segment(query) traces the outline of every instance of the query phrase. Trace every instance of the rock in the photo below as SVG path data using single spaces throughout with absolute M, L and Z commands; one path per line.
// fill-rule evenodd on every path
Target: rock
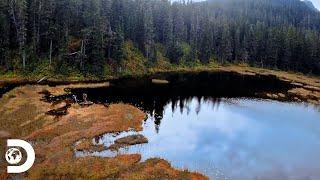
M 294 97 L 294 100 L 297 101 L 301 101 L 298 97 Z
M 269 98 L 274 99 L 278 99 L 279 98 L 278 95 L 274 94 L 267 93 L 266 96 Z
M 155 84 L 169 84 L 170 82 L 166 80 L 154 79 L 152 79 L 152 83 Z
M 272 94 L 268 93 L 265 95 L 269 98 L 273 97 L 272 96 Z
M 285 82 L 291 83 L 292 81 L 288 79 L 284 78 L 281 78 L 279 79 Z
M 293 82 L 290 84 L 298 87 L 302 87 L 305 86 L 301 83 Z
M 140 135 L 133 135 L 125 137 L 115 140 L 114 144 L 108 147 L 108 150 L 115 151 L 120 150 L 118 149 L 123 148 L 125 147 L 139 144 L 143 144 L 148 143 L 148 139 L 142 135 L 138 134 Z
M 285 98 L 286 96 L 286 95 L 282 93 L 278 93 L 278 96 L 281 98 Z

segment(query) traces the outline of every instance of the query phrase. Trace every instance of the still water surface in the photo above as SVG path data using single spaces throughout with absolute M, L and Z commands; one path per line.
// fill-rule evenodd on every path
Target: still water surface
M 181 103 L 177 102 L 171 102 L 164 106 L 163 116 L 155 116 L 152 112 L 148 114 L 149 118 L 144 122 L 142 134 L 148 138 L 149 144 L 138 145 L 123 149 L 116 153 L 111 151 L 97 152 L 90 155 L 107 157 L 120 154 L 141 153 L 143 160 L 158 157 L 168 160 L 174 167 L 187 169 L 200 172 L 214 179 L 320 179 L 320 112 L 318 108 L 310 105 L 291 103 L 287 103 L 265 100 L 238 98 L 215 101 L 192 98 Z M 137 133 L 135 132 L 126 132 L 119 134 L 107 134 L 93 141 L 109 146 L 115 139 Z M 78 157 L 89 154 L 77 152 Z

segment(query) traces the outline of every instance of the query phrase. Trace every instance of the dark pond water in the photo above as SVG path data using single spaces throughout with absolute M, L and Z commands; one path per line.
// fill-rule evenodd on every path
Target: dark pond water
M 291 86 L 272 77 L 263 77 L 200 73 L 196 75 L 174 75 L 166 78 L 172 83 L 159 85 L 150 83 L 150 79 L 128 79 L 112 82 L 113 86 L 103 89 L 75 89 L 70 91 L 80 97 L 84 93 L 88 94 L 88 99 L 94 102 L 106 103 L 122 102 L 134 105 L 147 113 L 148 118 L 143 124 L 143 132 L 130 131 L 117 134 L 106 134 L 93 140 L 97 144 L 103 144 L 108 148 L 116 139 L 135 134 L 141 134 L 148 138 L 149 144 L 137 145 L 122 149 L 117 152 L 107 151 L 90 153 L 86 152 L 76 152 L 76 156 L 86 156 L 91 155 L 105 157 L 109 157 L 123 154 L 140 153 L 143 159 L 158 157 L 168 160 L 175 167 L 203 173 L 213 179 L 234 179 L 238 180 L 263 179 L 283 180 L 288 179 L 320 179 L 320 112 L 318 107 L 290 102 L 290 99 L 280 102 L 260 99 L 259 94 L 263 92 L 286 92 Z
M 3 95 L 4 94 L 11 90 L 16 86 L 14 85 L 6 85 L 4 86 L 0 86 L 0 99 Z

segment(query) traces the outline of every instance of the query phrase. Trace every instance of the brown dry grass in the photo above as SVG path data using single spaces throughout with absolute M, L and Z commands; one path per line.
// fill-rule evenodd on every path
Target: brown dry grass
M 100 158 L 92 157 L 73 159 L 69 159 L 54 166 L 50 163 L 43 163 L 39 165 L 35 168 L 33 168 L 32 173 L 27 178 L 32 180 L 45 179 L 55 179 L 59 180 L 80 179 L 113 179 L 118 178 L 121 173 L 125 170 L 139 163 L 141 156 L 136 154 L 137 155 L 129 155 L 119 156 L 115 158 Z
M 181 179 L 179 180 L 193 179 L 195 180 L 204 178 L 203 175 L 196 173 L 191 173 L 185 170 L 186 171 L 180 171 L 173 168 L 171 166 L 168 162 L 161 159 L 153 158 L 155 159 L 150 159 L 142 163 L 138 164 L 137 165 L 127 169 L 126 172 L 120 175 L 120 179 L 126 180 L 127 179 L 138 179 L 136 180 L 145 179 Z
M 308 85 L 314 87 L 320 87 L 320 81 L 319 77 L 314 76 L 310 76 L 304 75 L 300 73 L 289 72 L 273 70 L 269 69 L 258 68 L 246 66 L 232 65 L 228 66 L 219 67 L 218 70 L 233 72 L 237 72 L 241 74 L 254 75 L 272 75 L 276 76 L 280 79 L 291 82 L 296 83 L 300 83 L 306 86 Z
M 153 164 L 149 162 L 139 162 L 142 156 L 138 155 L 131 155 L 121 156 L 114 158 L 96 158 L 92 157 L 78 158 L 74 158 L 74 146 L 76 142 L 83 139 L 88 140 L 105 133 L 120 132 L 131 129 L 142 130 L 142 121 L 147 117 L 144 113 L 138 109 L 130 105 L 122 104 L 116 104 L 112 105 L 107 108 L 102 105 L 95 105 L 88 107 L 81 107 L 73 104 L 69 111 L 68 115 L 58 118 L 51 117 L 45 114 L 48 111 L 53 108 L 51 104 L 40 101 L 41 96 L 38 92 L 45 91 L 53 92 L 57 94 L 64 93 L 65 88 L 76 87 L 74 86 L 60 86 L 56 87 L 42 86 L 33 86 L 30 85 L 16 88 L 0 99 L 0 132 L 5 132 L 6 136 L 10 135 L 10 138 L 15 138 L 24 139 L 33 142 L 36 153 L 36 162 L 26 175 L 26 179 L 83 179 L 130 178 L 141 177 L 138 179 L 150 179 L 157 176 L 161 179 L 171 179 L 180 177 L 185 177 L 192 179 L 200 178 L 205 179 L 207 178 L 198 174 L 174 169 L 165 160 L 156 160 L 161 164 L 167 164 L 164 166 L 155 165 L 155 171 L 146 169 L 152 169 Z M 5 164 L 0 164 L 0 179 L 8 178 L 5 172 Z M 92 147 L 90 143 L 84 143 L 82 148 L 87 149 Z M 1 138 L 0 143 L 1 147 L 5 147 L 5 141 Z M 0 149 L 0 154 L 4 154 L 4 149 Z M 158 174 L 161 169 L 162 174 Z M 60 106 L 60 103 L 55 106 Z
M 304 75 L 300 73 L 289 72 L 274 70 L 261 68 L 251 67 L 246 64 L 238 64 L 240 65 L 209 66 L 211 65 L 205 66 L 200 66 L 189 68 L 191 67 L 179 67 L 175 69 L 153 69 L 153 73 L 160 72 L 164 73 L 167 72 L 188 72 L 193 73 L 206 71 L 213 72 L 234 72 L 239 74 L 252 76 L 261 75 L 274 76 L 283 81 L 291 83 L 291 84 L 301 86 L 297 90 L 296 88 L 292 89 L 287 92 L 290 98 L 301 101 L 305 101 L 316 105 L 320 105 L 320 78 L 316 76 L 312 76 Z M 281 100 L 289 97 L 283 97 L 283 94 L 269 94 L 261 94 L 262 97 L 274 99 Z
M 82 140 L 75 145 L 75 150 L 79 151 L 94 152 L 100 152 L 106 150 L 106 146 L 105 148 L 104 146 L 100 144 L 98 145 L 94 145 L 92 141 L 93 140 L 88 139 L 84 139 Z
M 57 86 L 53 88 L 49 88 L 51 94 L 56 95 L 60 95 L 65 93 L 65 89 L 70 88 L 68 89 L 79 88 L 100 88 L 109 87 L 110 85 L 110 83 L 108 82 L 105 82 L 101 83 L 81 83 L 77 84 L 63 85 Z M 42 90 L 45 90 L 49 87 L 47 87 Z
M 44 114 L 54 107 L 50 104 L 40 101 L 41 95 L 37 93 L 46 90 L 55 95 L 63 94 L 65 88 L 83 88 L 108 86 L 108 84 L 83 85 L 70 85 L 53 87 L 45 86 L 33 86 L 29 85 L 16 88 L 3 96 L 0 100 L 0 131 L 7 137 L 31 140 L 34 144 L 37 158 L 35 166 L 29 171 L 26 177 L 30 179 L 104 179 L 108 178 L 125 179 L 203 179 L 207 178 L 199 174 L 177 170 L 171 167 L 169 163 L 160 159 L 152 159 L 145 162 L 140 162 L 140 155 L 135 155 L 121 156 L 114 158 L 75 158 L 73 151 L 75 143 L 79 140 L 84 139 L 90 139 L 94 137 L 105 133 L 125 131 L 131 128 L 141 130 L 141 122 L 145 119 L 145 114 L 136 108 L 132 106 L 124 104 L 118 104 L 112 105 L 108 108 L 101 105 L 95 105 L 83 108 L 74 104 L 69 110 L 69 114 L 60 118 L 55 118 Z M 278 78 L 288 82 L 301 84 L 300 87 L 289 90 L 288 94 L 292 97 L 320 105 L 320 83 L 319 78 L 306 76 L 298 74 L 255 68 L 244 66 L 224 66 L 226 67 L 208 68 L 200 68 L 193 71 L 204 71 L 202 70 L 236 72 L 241 74 L 252 75 L 260 74 L 277 76 Z M 5 165 L 0 163 L 0 179 L 6 178 Z M 283 97 L 283 94 L 269 95 L 274 98 Z M 0 139 L 0 146 L 5 147 L 4 139 Z M 84 144 L 84 148 L 91 148 L 89 144 Z M 4 149 L 0 149 L 0 154 L 4 154 Z M 62 105 L 61 104 L 54 105 L 58 107 Z
M 309 76 L 304 75 L 296 73 L 272 70 L 267 69 L 255 68 L 247 66 L 237 66 L 233 65 L 231 66 L 221 67 L 219 70 L 227 71 L 232 72 L 236 72 L 241 74 L 252 75 L 272 75 L 277 77 L 281 80 L 291 83 L 291 84 L 296 86 L 297 87 L 289 90 L 288 89 L 287 96 L 295 100 L 308 102 L 309 103 L 317 105 L 320 105 L 320 81 L 319 77 Z M 273 99 L 284 99 L 283 94 L 265 94 L 265 96 L 270 98 Z

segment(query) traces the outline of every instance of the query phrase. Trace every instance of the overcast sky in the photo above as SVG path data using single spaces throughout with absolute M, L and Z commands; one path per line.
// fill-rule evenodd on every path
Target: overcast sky
M 311 0 L 318 9 L 320 10 L 320 0 Z

